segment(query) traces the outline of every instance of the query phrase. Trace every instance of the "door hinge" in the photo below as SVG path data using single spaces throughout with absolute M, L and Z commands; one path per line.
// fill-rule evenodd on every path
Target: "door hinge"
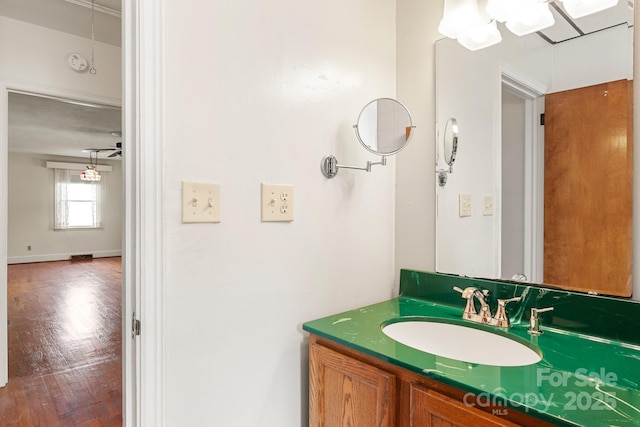
M 540 125 L 543 126 L 545 125 L 545 115 L 546 114 L 542 113 L 540 115 Z
M 132 318 L 132 329 L 131 334 L 132 332 L 132 338 L 135 339 L 135 337 L 140 335 L 141 333 L 141 321 L 137 319 L 136 318 L 136 314 L 134 311 Z

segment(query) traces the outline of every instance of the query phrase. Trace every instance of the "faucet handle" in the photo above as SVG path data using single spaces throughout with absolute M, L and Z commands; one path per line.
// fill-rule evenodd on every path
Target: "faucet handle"
M 459 288 L 461 287 L 455 286 L 454 285 L 453 289 L 458 292 L 462 294 L 462 298 L 469 299 L 471 299 L 476 291 L 478 291 L 477 288 L 473 287 L 467 287 L 464 289 Z
M 497 301 L 498 305 L 496 313 L 492 321 L 493 325 L 506 328 L 510 327 L 510 322 L 508 317 L 506 313 L 506 303 L 521 301 L 522 297 L 514 297 L 507 299 L 498 299 Z
M 527 332 L 533 335 L 540 335 L 544 332 L 540 330 L 539 319 L 539 313 L 546 312 L 554 310 L 554 307 L 548 307 L 539 309 L 532 307 L 531 310 L 530 322 L 530 326 Z
M 469 316 L 477 314 L 475 306 L 473 302 L 473 298 L 474 294 L 477 290 L 476 288 L 472 287 L 468 287 L 464 289 L 464 290 L 457 286 L 455 286 L 452 288 L 456 291 L 461 293 L 462 297 L 467 300 L 466 306 L 464 310 L 463 316 Z
M 512 297 L 514 298 L 504 299 L 498 299 L 497 302 L 499 307 L 503 307 L 506 306 L 507 303 L 513 302 L 517 302 L 521 300 L 523 298 L 521 297 Z

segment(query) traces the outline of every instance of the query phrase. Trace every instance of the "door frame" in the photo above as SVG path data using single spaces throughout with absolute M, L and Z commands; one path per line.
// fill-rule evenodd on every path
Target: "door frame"
M 0 160 L 0 203 L 0 245 L 0 296 L 0 324 L 7 324 L 7 306 L 8 162 L 8 91 L 22 91 L 108 105 L 122 106 L 123 112 L 123 133 L 128 136 L 123 148 L 124 192 L 123 260 L 123 315 L 122 319 L 123 347 L 123 423 L 128 427 L 164 425 L 164 384 L 163 353 L 164 349 L 163 234 L 163 160 L 162 155 L 163 133 L 163 98 L 162 25 L 163 1 L 123 0 L 122 29 L 123 101 L 0 79 L 0 125 Z M 0 386 L 5 385 L 8 378 L 8 352 L 7 327 L 0 328 Z M 136 338 L 131 335 L 131 321 L 135 312 L 142 323 L 142 333 Z
M 124 426 L 164 426 L 164 298 L 163 203 L 164 199 L 163 180 L 163 86 L 163 17 L 164 1 L 122 0 L 123 18 L 123 129 L 129 142 L 124 145 L 125 195 L 125 220 L 123 266 L 124 281 L 129 284 L 127 303 L 123 311 L 123 342 L 128 343 L 127 359 L 123 366 Z M 141 334 L 135 339 L 131 332 L 131 324 L 134 313 L 141 322 Z
M 524 168 L 524 272 L 527 281 L 535 283 L 542 283 L 543 276 L 544 206 L 544 132 L 539 123 L 540 114 L 544 112 L 544 95 L 550 91 L 547 86 L 505 63 L 500 63 L 501 88 L 506 87 L 510 92 L 523 99 L 525 103 Z M 500 138 L 499 151 L 499 158 L 495 164 L 502 164 L 502 113 L 500 108 L 499 121 L 499 134 Z M 500 226 L 495 228 L 499 235 L 497 239 L 500 248 L 498 259 L 502 259 L 501 239 L 502 235 L 502 220 L 501 215 L 498 221 Z M 501 184 L 502 178 L 501 168 L 497 168 L 500 172 L 497 178 L 498 188 L 502 188 Z

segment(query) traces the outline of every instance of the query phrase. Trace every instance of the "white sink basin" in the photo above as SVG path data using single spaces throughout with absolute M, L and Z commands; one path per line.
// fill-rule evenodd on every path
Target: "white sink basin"
M 471 363 L 495 366 L 523 366 L 538 363 L 541 359 L 540 354 L 531 348 L 521 343 L 497 334 L 461 325 L 429 321 L 404 321 L 390 324 L 382 328 L 383 333 L 398 342 L 421 351 L 448 358 Z

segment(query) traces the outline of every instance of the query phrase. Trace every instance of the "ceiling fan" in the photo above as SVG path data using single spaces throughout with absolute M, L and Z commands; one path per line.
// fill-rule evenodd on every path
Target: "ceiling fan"
M 111 146 L 111 148 L 87 148 L 82 150 L 83 152 L 94 153 L 96 154 L 96 159 L 98 153 L 113 151 L 113 153 L 106 157 L 112 158 L 118 156 L 118 157 L 122 157 L 122 142 L 117 142 L 115 146 Z
M 117 142 L 114 148 L 107 149 L 104 151 L 110 150 L 114 150 L 114 153 L 110 154 L 108 157 L 110 158 L 118 156 L 118 157 L 122 157 L 122 142 Z

